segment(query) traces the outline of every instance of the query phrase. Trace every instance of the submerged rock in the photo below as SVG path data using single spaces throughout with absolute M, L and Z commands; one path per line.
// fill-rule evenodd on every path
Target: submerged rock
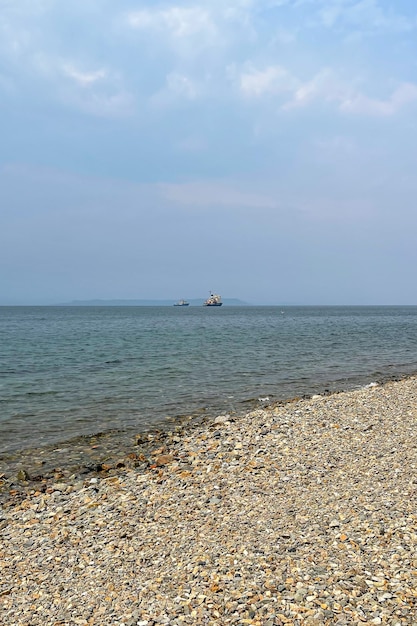
M 31 479 L 29 473 L 24 469 L 20 469 L 17 474 L 17 480 L 20 481 L 28 481 Z

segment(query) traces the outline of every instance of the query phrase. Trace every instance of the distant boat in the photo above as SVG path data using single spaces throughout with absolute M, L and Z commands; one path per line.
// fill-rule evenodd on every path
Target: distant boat
M 189 306 L 189 302 L 183 299 L 181 299 L 172 306 Z
M 217 294 L 210 293 L 210 297 L 203 303 L 203 306 L 222 306 L 221 296 Z

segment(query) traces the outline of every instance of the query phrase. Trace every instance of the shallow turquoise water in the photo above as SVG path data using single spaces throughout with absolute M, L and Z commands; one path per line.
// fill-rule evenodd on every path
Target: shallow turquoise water
M 220 308 L 186 307 L 0 307 L 0 453 L 69 440 L 75 436 L 112 430 L 137 431 L 159 423 L 168 416 L 239 411 L 250 406 L 328 390 L 341 390 L 417 371 L 417 307 L 225 307 Z

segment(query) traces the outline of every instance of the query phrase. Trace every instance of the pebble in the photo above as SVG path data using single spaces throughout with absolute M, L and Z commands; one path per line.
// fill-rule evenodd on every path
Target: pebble
M 364 624 L 417 625 L 417 377 L 404 380 L 257 409 L 239 417 L 220 416 L 210 424 L 198 424 L 164 440 L 163 446 L 152 450 L 149 462 L 137 465 L 121 458 L 113 467 L 113 473 L 103 471 L 93 478 L 59 475 L 38 491 L 29 484 L 20 491 L 12 488 L 0 511 L 0 623 L 6 626 L 82 625 L 131 626 L 184 625 L 231 626 L 337 626 Z

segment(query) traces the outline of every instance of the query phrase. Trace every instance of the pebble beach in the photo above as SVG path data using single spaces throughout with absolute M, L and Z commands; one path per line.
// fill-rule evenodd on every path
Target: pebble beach
M 382 624 L 393 626 L 417 624 L 417 376 L 346 392 L 295 400 L 240 415 L 220 415 L 208 423 L 196 424 L 145 442 L 138 436 L 128 457 L 113 467 L 102 466 L 90 474 L 68 476 L 57 471 L 46 480 L 32 481 L 23 472 L 18 482 L 2 476 L 5 493 L 0 514 L 0 623 L 9 626 L 79 626 L 233 625 L 238 626 Z

